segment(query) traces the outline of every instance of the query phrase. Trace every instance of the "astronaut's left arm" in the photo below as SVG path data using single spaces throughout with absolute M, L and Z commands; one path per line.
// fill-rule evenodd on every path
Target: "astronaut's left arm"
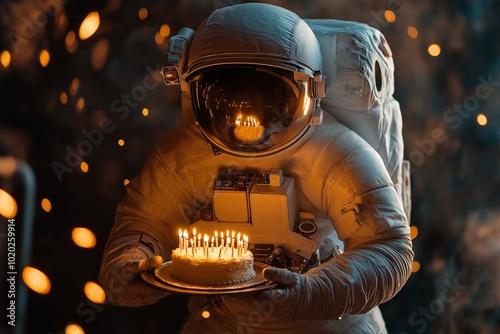
M 317 267 L 313 268 L 303 275 L 299 275 L 286 270 L 270 268 L 265 270 L 264 277 L 282 283 L 282 288 L 265 292 L 266 297 L 275 303 L 275 315 L 291 319 L 306 319 L 310 320 L 329 319 L 336 319 L 345 314 L 353 314 L 366 313 L 374 307 L 392 298 L 403 286 L 410 275 L 413 255 L 408 223 L 400 201 L 382 162 L 375 151 L 363 147 L 350 152 L 343 161 L 332 169 L 323 190 L 323 208 L 328 214 L 345 246 L 344 253 Z M 300 305 L 291 307 L 287 305 Z

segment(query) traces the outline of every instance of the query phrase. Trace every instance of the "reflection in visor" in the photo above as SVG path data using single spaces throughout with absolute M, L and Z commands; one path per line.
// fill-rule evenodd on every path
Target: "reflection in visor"
M 264 137 L 264 128 L 254 116 L 247 116 L 244 118 L 243 114 L 239 113 L 236 115 L 235 126 L 233 133 L 236 139 L 246 144 L 254 144 L 260 142 Z
M 277 71 L 261 68 L 241 68 L 225 67 L 208 70 L 193 78 L 191 82 L 191 93 L 196 118 L 204 133 L 210 141 L 223 150 L 227 151 L 248 152 L 261 152 L 284 145 L 302 134 L 308 123 L 311 114 L 310 105 L 310 99 L 307 93 L 307 84 L 302 82 L 294 82 L 292 72 Z

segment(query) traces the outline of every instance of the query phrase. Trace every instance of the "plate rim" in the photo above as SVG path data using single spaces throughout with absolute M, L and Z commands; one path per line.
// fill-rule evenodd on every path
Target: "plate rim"
M 263 281 L 254 284 L 248 285 L 248 282 L 239 283 L 230 285 L 218 286 L 187 284 L 183 284 L 187 286 L 185 287 L 171 284 L 168 279 L 159 279 L 156 274 L 160 270 L 164 267 L 170 265 L 171 261 L 167 261 L 159 266 L 153 271 L 142 272 L 141 277 L 145 282 L 154 287 L 165 291 L 183 294 L 196 295 L 212 295 L 235 294 L 261 291 L 271 289 L 277 286 L 277 283 L 265 279 L 262 275 L 262 269 L 266 268 L 271 266 L 264 263 L 258 262 L 254 262 L 254 271 L 256 268 L 256 278 L 258 274 Z

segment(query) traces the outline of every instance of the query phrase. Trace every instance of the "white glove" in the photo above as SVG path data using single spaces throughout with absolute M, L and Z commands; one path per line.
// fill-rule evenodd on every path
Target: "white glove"
M 309 270 L 306 274 L 301 275 L 290 271 L 287 269 L 271 268 L 267 268 L 263 270 L 263 277 L 279 284 L 278 288 L 262 292 L 257 298 L 260 300 L 267 300 L 272 302 L 274 306 L 273 315 L 282 318 L 289 320 L 303 319 L 308 320 L 332 319 L 331 311 L 334 307 L 335 301 L 333 291 L 333 286 L 326 277 L 314 273 L 314 269 Z M 336 318 L 340 318 L 340 313 Z
M 122 254 L 112 260 L 101 273 L 100 278 L 101 285 L 105 289 L 107 297 L 111 304 L 121 306 L 141 306 L 155 303 L 169 294 L 167 292 L 153 288 L 143 281 L 140 275 L 143 271 L 151 271 L 164 262 L 161 256 L 155 256 L 149 257 L 141 250 L 137 248 L 129 248 Z

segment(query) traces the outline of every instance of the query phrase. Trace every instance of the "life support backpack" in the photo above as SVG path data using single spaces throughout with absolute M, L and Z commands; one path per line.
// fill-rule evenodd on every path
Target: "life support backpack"
M 409 222 L 411 210 L 410 164 L 403 158 L 404 150 L 404 145 L 402 133 L 402 120 L 400 106 L 393 96 L 394 90 L 394 65 L 391 50 L 385 38 L 379 30 L 362 23 L 329 19 L 309 19 L 305 22 L 311 27 L 319 42 L 323 59 L 322 72 L 327 78 L 327 88 L 326 97 L 322 98 L 321 105 L 322 109 L 332 115 L 340 122 L 356 132 L 378 152 L 385 164 L 403 204 Z

